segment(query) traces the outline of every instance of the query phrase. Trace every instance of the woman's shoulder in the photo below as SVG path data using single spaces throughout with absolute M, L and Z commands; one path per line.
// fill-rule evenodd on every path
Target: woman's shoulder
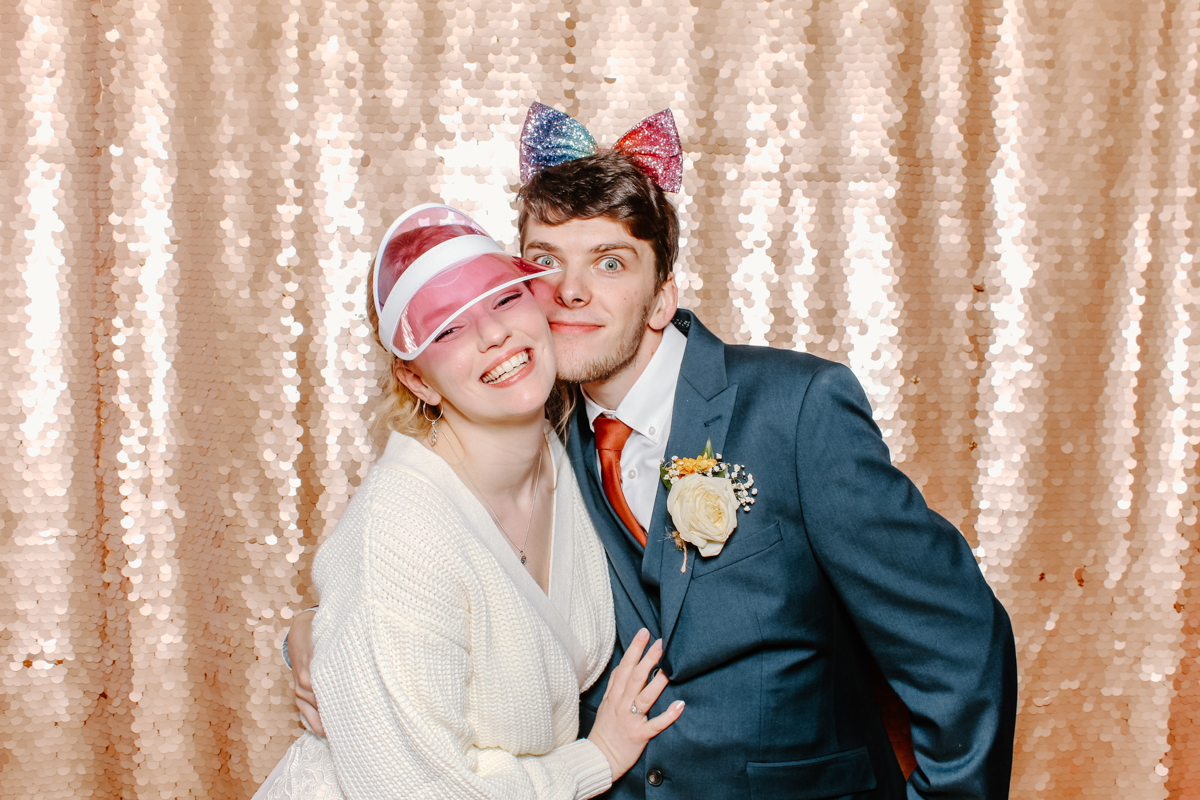
M 398 432 L 393 432 L 382 455 L 371 468 L 358 493 L 371 508 L 390 514 L 417 514 L 422 516 L 446 514 L 455 514 L 461 505 L 460 488 L 461 482 L 442 458 L 425 447 L 418 441 Z
M 394 432 L 383 454 L 369 471 L 333 532 L 321 547 L 317 562 L 332 558 L 362 560 L 364 572 L 372 572 L 385 565 L 392 567 L 405 562 L 420 563 L 434 557 L 444 563 L 456 549 L 455 540 L 467 531 L 460 500 L 453 491 L 457 478 L 442 459 L 415 440 Z

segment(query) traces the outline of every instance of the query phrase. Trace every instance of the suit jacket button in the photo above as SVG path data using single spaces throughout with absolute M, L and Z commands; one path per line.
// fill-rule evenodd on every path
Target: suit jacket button
M 658 768 L 652 768 L 647 774 L 647 780 L 650 785 L 656 787 L 661 785 L 663 781 L 663 773 Z

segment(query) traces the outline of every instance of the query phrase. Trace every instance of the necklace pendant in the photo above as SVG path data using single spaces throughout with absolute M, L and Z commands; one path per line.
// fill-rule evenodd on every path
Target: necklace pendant
M 522 565 L 526 565 L 527 558 L 525 554 L 521 554 L 520 559 Z

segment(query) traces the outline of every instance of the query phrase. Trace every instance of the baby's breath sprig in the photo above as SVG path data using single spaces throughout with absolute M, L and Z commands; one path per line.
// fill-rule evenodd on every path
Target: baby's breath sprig
M 670 463 L 664 462 L 660 464 L 660 477 L 667 490 L 671 490 L 675 482 L 688 475 L 697 474 L 709 477 L 728 478 L 740 508 L 747 512 L 754 503 L 757 492 L 752 474 L 746 472 L 743 465 L 725 463 L 720 454 L 715 454 L 710 439 L 701 454 L 694 458 L 671 457 Z

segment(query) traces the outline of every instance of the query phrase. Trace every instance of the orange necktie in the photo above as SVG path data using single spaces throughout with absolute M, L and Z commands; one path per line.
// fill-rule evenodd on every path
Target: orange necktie
M 620 460 L 622 449 L 633 430 L 617 419 L 601 416 L 594 420 L 593 425 L 601 468 L 602 485 L 605 493 L 617 515 L 644 548 L 646 542 L 646 535 L 627 503 L 621 487 Z

